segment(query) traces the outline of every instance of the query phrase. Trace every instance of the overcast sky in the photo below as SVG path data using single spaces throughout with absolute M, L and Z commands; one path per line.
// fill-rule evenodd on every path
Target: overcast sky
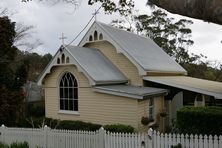
M 99 6 L 99 4 L 92 6 L 88 6 L 87 3 L 88 0 L 82 0 L 81 4 L 78 9 L 74 10 L 74 6 L 66 4 L 58 4 L 56 5 L 41 3 L 34 1 L 27 3 L 21 3 L 20 0 L 0 0 L 0 8 L 7 8 L 15 14 L 10 17 L 13 21 L 35 26 L 33 37 L 40 39 L 44 44 L 33 51 L 41 54 L 50 52 L 48 53 L 54 54 L 58 49 L 61 44 L 61 40 L 59 38 L 63 32 L 67 38 L 66 43 L 68 43 L 79 33 L 89 20 L 92 16 L 92 14 Z M 195 43 L 189 50 L 190 53 L 203 54 L 207 56 L 209 60 L 217 60 L 222 61 L 222 46 L 221 42 L 222 38 L 222 26 L 197 20 L 192 19 L 195 23 L 189 27 L 193 30 L 192 37 Z M 110 23 L 112 20 L 117 18 L 119 16 L 115 15 L 109 16 L 104 14 L 102 10 L 97 17 L 97 20 L 106 23 Z M 136 1 L 136 8 L 140 10 L 140 13 L 145 13 L 149 12 L 149 8 L 144 6 L 147 0 Z M 80 36 L 72 45 L 77 45 L 81 38 Z M 176 15 L 169 15 L 176 18 L 182 18 L 182 16 Z

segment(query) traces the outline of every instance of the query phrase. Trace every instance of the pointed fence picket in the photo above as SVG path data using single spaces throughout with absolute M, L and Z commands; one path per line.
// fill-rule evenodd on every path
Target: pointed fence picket
M 183 148 L 222 148 L 222 136 L 203 135 L 173 134 L 163 134 L 151 129 L 149 129 L 147 133 L 115 133 L 106 131 L 102 128 L 97 131 L 77 131 L 67 130 L 51 129 L 46 126 L 43 128 L 38 129 L 26 128 L 8 128 L 4 126 L 0 126 L 0 141 L 7 144 L 11 144 L 13 142 L 23 142 L 25 141 L 29 143 L 30 148 L 34 148 L 38 147 L 41 148 L 72 148 L 169 148 L 176 145 L 181 144 Z
M 181 144 L 182 148 L 222 148 L 222 136 L 216 136 L 208 135 L 210 136 L 204 135 L 192 135 L 185 134 L 187 135 L 181 134 L 159 134 L 159 132 L 153 131 L 152 134 L 152 138 L 151 142 L 152 147 L 149 148 L 171 148 L 171 146 L 175 146 L 179 144 Z

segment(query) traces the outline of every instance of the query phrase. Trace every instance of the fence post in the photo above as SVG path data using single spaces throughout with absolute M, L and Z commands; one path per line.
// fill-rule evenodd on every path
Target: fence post
M 106 134 L 104 129 L 102 126 L 99 130 L 99 148 L 105 148 L 105 134 Z
M 4 135 L 3 137 L 4 133 L 5 125 L 3 123 L 2 126 L 0 128 L 0 140 L 1 142 L 5 142 L 3 139 Z
M 5 130 L 6 128 L 4 124 L 2 124 L 0 128 L 0 140 L 1 142 L 5 142 L 5 137 L 4 139 L 5 135 L 4 137 L 5 133 Z
M 44 148 L 47 148 L 48 138 L 47 140 L 48 136 L 48 132 L 49 128 L 47 125 L 45 125 L 43 131 L 44 129 Z
M 153 132 L 152 128 L 149 128 L 148 133 L 148 148 L 153 148 Z

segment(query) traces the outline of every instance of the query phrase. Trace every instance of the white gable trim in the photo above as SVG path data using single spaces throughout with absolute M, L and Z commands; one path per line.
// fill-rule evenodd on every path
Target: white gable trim
M 86 76 L 89 81 L 90 85 L 96 85 L 96 83 L 88 74 L 82 67 L 69 51 L 65 48 L 61 46 L 51 61 L 47 66 L 42 74 L 39 78 L 37 83 L 38 85 L 42 85 L 43 84 L 43 80 L 47 74 L 51 73 L 51 68 L 55 66 L 61 66 L 74 65 L 78 68 L 77 69 L 79 72 L 83 72 L 85 76 Z M 68 58 L 69 56 L 69 63 L 63 62 L 65 63 L 61 63 L 63 61 L 61 61 L 63 53 L 65 56 L 65 61 L 67 56 Z M 57 59 L 60 58 L 60 63 L 60 64 L 57 63 Z
M 84 47 L 83 46 L 88 43 L 95 42 L 93 39 L 93 41 L 89 41 L 90 36 L 94 36 L 94 32 L 97 31 L 98 35 L 101 34 L 103 35 L 103 40 L 105 40 L 109 42 L 116 48 L 117 52 L 117 53 L 121 53 L 125 55 L 137 68 L 140 76 L 146 75 L 146 71 L 142 68 L 142 66 L 133 59 L 121 46 L 121 45 L 118 44 L 113 37 L 104 30 L 102 26 L 95 22 L 94 22 L 85 35 L 80 42 L 78 46 Z

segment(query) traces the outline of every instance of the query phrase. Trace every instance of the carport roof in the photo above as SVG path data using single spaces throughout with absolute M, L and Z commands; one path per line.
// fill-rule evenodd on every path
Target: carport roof
M 222 83 L 220 82 L 211 81 L 207 80 L 201 79 L 185 76 L 147 76 L 142 78 L 144 79 L 144 80 L 153 82 L 166 85 L 191 91 L 207 95 L 212 96 L 213 96 L 217 99 L 222 99 Z

